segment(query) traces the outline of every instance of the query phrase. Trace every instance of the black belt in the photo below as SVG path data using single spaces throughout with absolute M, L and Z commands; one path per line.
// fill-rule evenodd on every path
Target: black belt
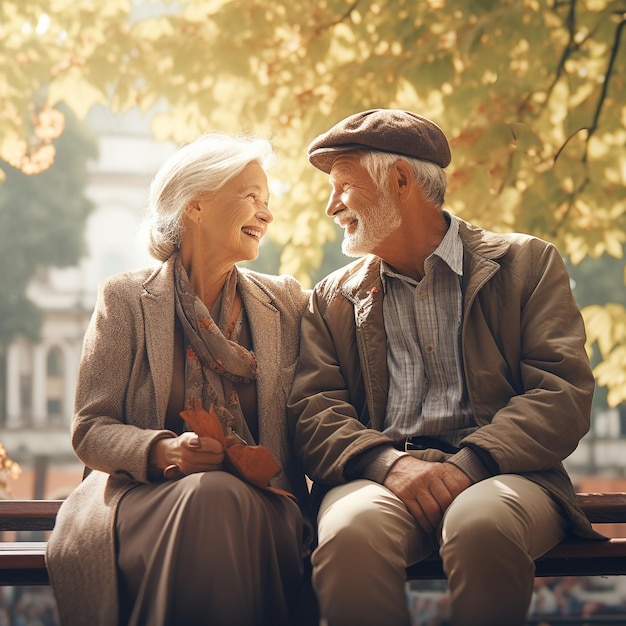
M 454 454 L 458 452 L 461 449 L 443 440 L 434 437 L 426 436 L 415 436 L 394 442 L 394 445 L 397 449 L 405 451 L 416 450 L 437 449 L 443 452 Z

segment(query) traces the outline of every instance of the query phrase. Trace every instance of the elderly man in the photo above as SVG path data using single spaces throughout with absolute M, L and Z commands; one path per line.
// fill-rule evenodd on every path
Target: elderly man
M 382 109 L 360 112 L 343 120 L 309 144 L 309 161 L 330 176 L 331 192 L 325 213 L 344 229 L 343 252 L 358 259 L 317 284 L 303 320 L 300 359 L 289 405 L 296 450 L 313 482 L 318 502 L 319 544 L 312 557 L 314 583 L 324 620 L 330 626 L 407 625 L 410 621 L 404 594 L 405 568 L 439 549 L 451 592 L 453 625 L 511 626 L 524 624 L 533 586 L 534 560 L 571 533 L 591 538 L 597 536 L 575 504 L 573 487 L 561 463 L 575 448 L 588 428 L 594 382 L 584 347 L 585 331 L 560 254 L 551 244 L 524 234 L 497 234 L 477 228 L 443 210 L 450 149 L 442 130 L 430 120 L 408 111 Z

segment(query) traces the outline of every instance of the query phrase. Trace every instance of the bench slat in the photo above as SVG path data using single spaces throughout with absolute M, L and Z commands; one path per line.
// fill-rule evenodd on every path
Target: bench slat
M 596 575 L 626 575 L 626 538 L 618 538 L 604 542 L 600 541 L 570 540 L 563 542 L 536 561 L 536 576 Z M 45 565 L 45 541 L 35 542 L 0 542 L 0 585 L 47 585 L 49 581 Z M 62 500 L 0 500 L 0 530 L 20 531 L 45 531 L 53 529 Z M 626 492 L 608 493 L 577 493 L 577 500 L 592 524 L 626 523 Z M 440 558 L 435 555 L 407 569 L 407 579 L 445 579 Z
M 0 500 L 0 530 L 53 530 L 57 513 L 63 500 Z
M 51 530 L 54 526 L 54 521 L 62 500 L 0 500 L 0 530 Z M 626 523 L 626 492 L 615 492 L 613 493 L 578 493 L 576 498 L 591 523 Z
M 607 541 L 569 540 L 563 542 L 535 561 L 537 576 L 563 576 L 580 574 L 589 575 L 626 575 L 626 539 L 618 538 Z M 428 579 L 445 579 L 441 561 L 438 555 L 434 555 L 407 568 L 407 579 L 411 580 Z
M 48 585 L 49 581 L 45 563 L 46 542 L 1 542 L 0 547 L 0 585 Z
M 626 492 L 612 492 L 610 493 L 577 493 L 576 498 L 578 503 L 591 523 L 626 523 Z
M 583 571 L 588 575 L 626 575 L 626 539 L 620 538 L 605 542 L 585 541 L 567 541 L 560 544 L 536 561 L 537 576 L 558 576 L 571 575 Z M 4 542 L 0 550 L 0 583 L 10 577 L 15 585 L 15 578 L 31 580 L 34 572 L 39 572 L 36 577 L 37 581 L 47 580 L 45 569 L 45 542 Z M 407 579 L 445 578 L 438 556 L 433 556 L 407 569 Z

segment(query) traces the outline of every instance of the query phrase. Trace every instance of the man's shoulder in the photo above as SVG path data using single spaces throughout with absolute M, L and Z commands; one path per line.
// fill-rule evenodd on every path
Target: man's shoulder
M 361 285 L 374 271 L 379 272 L 379 268 L 380 260 L 376 256 L 369 255 L 360 258 L 342 267 L 335 270 L 319 281 L 315 287 L 315 291 L 321 294 L 331 295 L 341 290 L 348 283 L 357 287 Z
M 346 305 L 351 307 L 357 304 L 372 283 L 380 284 L 380 259 L 372 254 L 358 259 L 330 273 L 316 284 L 314 290 L 314 297 L 317 302 L 318 309 L 322 315 L 326 315 L 330 310 Z
M 521 253 L 551 249 L 555 248 L 553 244 L 534 235 L 520 232 L 495 232 L 465 221 L 455 216 L 455 218 L 459 224 L 459 234 L 465 248 L 487 258 L 497 259 L 506 256 L 516 256 Z

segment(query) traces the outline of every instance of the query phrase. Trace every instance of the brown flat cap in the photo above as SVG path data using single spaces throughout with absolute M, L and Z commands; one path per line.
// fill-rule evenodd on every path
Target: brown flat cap
M 449 144 L 442 130 L 432 121 L 422 116 L 408 111 L 393 109 L 372 109 L 349 116 L 312 141 L 308 148 L 308 158 L 312 165 L 328 174 L 339 151 L 365 149 L 382 151 L 434 162 L 444 169 L 451 161 Z

